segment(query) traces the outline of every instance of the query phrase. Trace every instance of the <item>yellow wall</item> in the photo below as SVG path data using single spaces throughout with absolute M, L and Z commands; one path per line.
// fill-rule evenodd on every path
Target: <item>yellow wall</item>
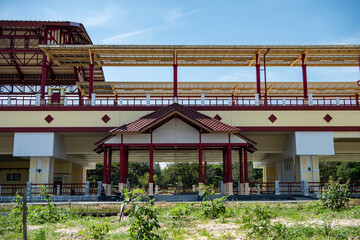
M 29 173 L 28 169 L 15 169 L 18 168 L 29 168 L 29 162 L 7 162 L 1 161 L 0 164 L 1 171 L 0 172 L 0 184 L 26 184 L 29 178 Z M 7 181 L 7 174 L 17 174 L 15 173 L 20 173 L 21 175 L 21 180 L 19 181 Z
M 3 111 L 0 120 L 0 127 L 117 127 L 140 117 L 150 112 L 148 111 Z M 260 126 L 266 127 L 275 126 L 359 126 L 360 111 L 305 111 L 294 110 L 292 111 L 200 111 L 212 117 L 218 114 L 222 117 L 222 121 L 228 124 L 235 126 L 253 127 Z M 267 119 L 272 113 L 278 118 L 273 124 Z M 49 113 L 54 119 L 49 125 L 44 119 Z M 332 115 L 333 120 L 328 123 L 323 119 L 326 114 Z M 104 123 L 101 119 L 106 113 L 111 119 L 108 123 Z M 27 118 L 27 121 L 22 120 Z
M 267 163 L 267 164 L 263 166 L 263 182 L 275 182 L 273 181 L 278 180 L 278 163 L 274 162 L 272 163 Z
M 78 164 L 72 164 L 72 175 L 71 182 L 74 183 L 85 183 L 86 179 L 86 167 L 83 166 Z

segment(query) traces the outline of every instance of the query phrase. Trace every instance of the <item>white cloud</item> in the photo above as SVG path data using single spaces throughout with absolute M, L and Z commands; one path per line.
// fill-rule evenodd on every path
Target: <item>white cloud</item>
M 103 40 L 104 43 L 108 43 L 112 42 L 125 38 L 141 34 L 146 32 L 150 32 L 158 29 L 161 28 L 160 26 L 158 27 L 154 27 L 140 30 L 136 31 L 135 31 L 124 33 L 107 38 Z
M 169 22 L 174 22 L 178 20 L 183 17 L 195 14 L 199 12 L 199 10 L 196 10 L 188 12 L 183 12 L 183 10 L 181 9 L 172 9 L 165 14 L 164 19 L 166 22 L 171 23 Z

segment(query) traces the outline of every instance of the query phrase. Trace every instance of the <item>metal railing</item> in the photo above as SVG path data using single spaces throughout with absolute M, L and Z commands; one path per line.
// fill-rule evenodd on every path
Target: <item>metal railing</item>
M 199 106 L 222 107 L 226 106 L 229 107 L 266 106 L 352 106 L 359 106 L 359 98 L 355 95 L 345 95 L 323 96 L 319 95 L 313 96 L 309 99 L 305 99 L 301 96 L 268 96 L 267 100 L 257 98 L 257 96 L 236 96 L 232 97 L 226 96 L 218 96 L 204 95 L 200 96 L 196 95 L 188 96 L 180 96 L 176 98 L 169 96 L 102 96 L 96 96 L 94 93 L 93 100 L 87 99 L 80 100 L 78 96 L 74 95 L 69 95 L 63 96 L 55 101 L 49 96 L 45 97 L 45 99 L 40 99 L 40 95 L 0 95 L 0 107 L 34 107 L 38 106 L 57 107 L 80 107 L 84 106 L 119 107 L 164 107 L 176 102 L 185 106 L 195 107 Z

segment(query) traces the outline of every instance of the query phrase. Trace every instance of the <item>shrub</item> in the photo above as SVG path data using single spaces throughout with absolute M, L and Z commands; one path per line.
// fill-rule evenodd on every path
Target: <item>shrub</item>
M 201 185 L 203 192 L 202 196 L 204 200 L 208 197 L 209 197 L 210 201 L 202 202 L 201 203 L 201 207 L 202 213 L 205 217 L 212 218 L 216 218 L 220 216 L 220 215 L 224 215 L 227 211 L 226 205 L 226 201 L 227 197 L 225 196 L 215 199 L 212 197 L 215 193 L 213 185 L 205 186 L 206 185 Z
M 46 233 L 45 229 L 41 228 L 41 229 L 36 230 L 34 234 L 34 240 L 46 240 Z
M 183 204 L 176 204 L 175 207 L 170 210 L 168 214 L 172 219 L 173 220 L 182 221 L 189 220 L 189 218 L 191 214 L 194 210 L 194 203 L 185 203 Z
M 76 216 L 74 211 L 69 210 L 68 212 L 63 211 L 57 208 L 56 207 L 52 202 L 49 194 L 46 194 L 46 187 L 42 185 L 42 190 L 40 194 L 40 196 L 44 197 L 45 201 L 47 201 L 47 206 L 45 207 L 40 206 L 36 206 L 31 209 L 29 209 L 28 217 L 28 221 L 32 224 L 54 223 L 60 222 L 68 219 L 73 218 Z
M 359 206 L 355 206 L 353 209 L 352 208 L 350 212 L 352 217 L 356 218 L 360 218 L 360 205 L 357 205 Z
M 144 199 L 143 195 L 143 191 L 138 189 L 131 192 L 125 192 L 125 202 L 133 202 L 134 205 L 130 214 L 129 215 L 130 226 L 129 230 L 129 234 L 132 239 L 140 240 L 159 239 L 161 238 L 157 232 L 160 228 L 159 222 L 157 217 L 158 213 L 157 209 L 154 205 L 154 199 L 148 200 L 150 198 Z M 137 195 L 135 199 L 132 196 Z M 141 203 L 140 202 L 146 200 L 146 201 Z
M 245 225 L 243 225 L 245 229 L 249 230 L 248 235 L 249 237 L 256 236 L 260 237 L 263 236 L 268 233 L 271 226 L 270 225 L 271 214 L 269 206 L 267 205 L 250 204 L 243 208 L 243 212 L 241 216 L 241 222 Z
M 80 232 L 78 234 L 86 239 L 104 239 L 108 233 L 109 231 L 108 223 L 106 221 L 105 223 L 95 224 L 97 225 L 92 225 L 86 229 Z
M 336 181 L 331 178 L 330 178 L 329 182 L 326 186 L 325 190 L 318 196 L 320 199 L 324 208 L 327 208 L 333 210 L 338 210 L 343 208 L 347 206 L 349 201 L 349 198 L 347 197 L 348 193 L 348 188 L 347 184 L 341 184 L 337 181 Z

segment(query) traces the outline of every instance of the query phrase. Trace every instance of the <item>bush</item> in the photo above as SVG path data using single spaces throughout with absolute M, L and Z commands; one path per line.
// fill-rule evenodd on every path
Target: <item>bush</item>
M 40 206 L 36 206 L 31 209 L 29 209 L 28 216 L 28 220 L 31 224 L 35 224 L 54 223 L 61 222 L 75 217 L 76 216 L 74 211 L 69 210 L 68 212 L 63 211 L 57 208 L 56 207 L 52 202 L 49 194 L 46 194 L 46 187 L 42 185 L 42 191 L 40 194 L 41 197 L 42 195 L 47 202 L 47 206 L 45 207 Z
M 243 212 L 241 216 L 241 221 L 244 225 L 244 229 L 250 230 L 247 235 L 251 238 L 253 236 L 259 237 L 263 236 L 268 233 L 271 226 L 270 225 L 271 214 L 270 209 L 268 205 L 250 204 L 243 208 Z
M 176 204 L 175 207 L 170 210 L 168 214 L 172 219 L 172 220 L 181 221 L 189 220 L 189 218 L 191 214 L 194 210 L 194 203 L 185 203 L 183 204 Z
M 46 233 L 45 229 L 41 228 L 41 229 L 36 230 L 34 234 L 34 240 L 46 240 Z
M 318 196 L 320 199 L 324 208 L 327 208 L 333 210 L 338 210 L 344 208 L 348 206 L 349 198 L 347 197 L 348 193 L 348 185 L 346 184 L 341 184 L 337 181 L 336 181 L 331 178 L 330 178 L 329 182 L 326 186 L 325 190 Z
M 86 239 L 104 239 L 108 233 L 109 231 L 108 223 L 106 221 L 105 223 L 95 224 L 97 225 L 92 225 L 86 229 L 80 232 L 79 231 L 79 236 L 85 237 L 83 238 Z
M 202 213 L 205 217 L 210 218 L 216 218 L 220 216 L 220 215 L 224 215 L 227 211 L 226 205 L 226 201 L 227 197 L 225 196 L 222 197 L 217 199 L 213 199 L 213 197 L 212 197 L 215 193 L 213 185 L 205 186 L 206 185 L 201 185 L 203 192 L 202 196 L 204 200 L 208 197 L 209 197 L 210 201 L 202 202 L 201 203 L 201 207 Z
M 160 228 L 159 222 L 157 217 L 158 213 L 157 209 L 154 205 L 154 199 L 150 200 L 147 197 L 146 202 L 140 202 L 144 200 L 144 198 L 142 195 L 143 191 L 138 189 L 131 192 L 125 192 L 125 202 L 130 203 L 128 202 L 133 202 L 134 205 L 130 214 L 129 215 L 130 226 L 129 230 L 129 234 L 131 239 L 142 240 L 161 239 L 160 235 L 157 232 Z M 133 195 L 138 195 L 134 200 Z

